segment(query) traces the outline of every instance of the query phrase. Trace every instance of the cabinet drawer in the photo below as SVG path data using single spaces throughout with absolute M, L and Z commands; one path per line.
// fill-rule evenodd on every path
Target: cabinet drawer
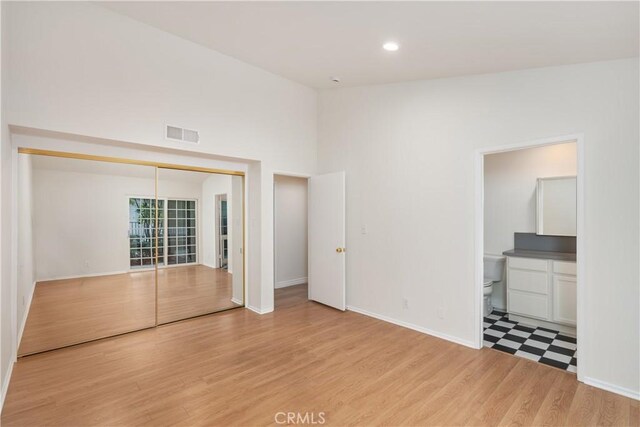
M 510 291 L 508 294 L 508 312 L 515 314 L 547 320 L 549 311 L 548 301 L 548 297 L 544 295 L 534 294 L 516 291 Z
M 576 274 L 576 264 L 577 263 L 573 262 L 553 261 L 553 272 L 555 273 L 571 275 L 575 276 Z
M 509 267 L 514 268 L 530 270 L 548 272 L 548 261 L 546 260 L 530 258 L 525 258 L 509 257 L 508 261 Z
M 544 272 L 520 270 L 510 268 L 508 272 L 508 286 L 509 290 L 517 290 L 536 293 L 545 295 L 549 293 L 548 277 L 548 273 Z

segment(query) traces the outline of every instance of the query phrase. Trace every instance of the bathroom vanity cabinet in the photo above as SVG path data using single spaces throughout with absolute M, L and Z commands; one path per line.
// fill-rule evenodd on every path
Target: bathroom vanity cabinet
M 576 262 L 531 258 L 524 258 L 509 256 L 507 263 L 507 310 L 511 319 L 516 321 L 558 330 L 569 333 L 575 334 L 576 318 Z

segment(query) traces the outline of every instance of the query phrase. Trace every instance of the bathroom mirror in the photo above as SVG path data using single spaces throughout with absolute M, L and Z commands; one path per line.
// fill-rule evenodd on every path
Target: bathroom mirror
M 576 200 L 576 188 L 577 181 L 575 176 L 569 176 L 565 177 L 559 177 L 537 178 L 537 225 L 536 234 L 541 235 L 566 236 L 576 236 L 576 213 L 577 209 Z

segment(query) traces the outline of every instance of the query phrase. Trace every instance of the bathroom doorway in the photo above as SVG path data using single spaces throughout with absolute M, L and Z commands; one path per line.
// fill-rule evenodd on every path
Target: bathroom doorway
M 575 373 L 582 379 L 577 347 L 585 344 L 580 322 L 583 294 L 579 285 L 582 268 L 581 246 L 583 238 L 582 138 L 579 134 L 506 146 L 477 150 L 476 163 L 476 294 L 477 348 L 487 347 Z

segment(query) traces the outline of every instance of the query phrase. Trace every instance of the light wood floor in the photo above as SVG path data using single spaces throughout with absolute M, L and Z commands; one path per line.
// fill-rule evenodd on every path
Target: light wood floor
M 2 416 L 2 426 L 175 425 L 270 425 L 278 411 L 318 412 L 323 412 L 328 425 L 639 425 L 639 403 L 577 382 L 574 374 L 490 349 L 475 350 L 351 312 L 340 312 L 306 300 L 305 285 L 276 290 L 276 312 L 260 316 L 246 309 L 234 310 L 20 359 L 15 367 Z
M 143 271 L 124 274 L 50 281 L 37 283 L 18 354 L 26 355 L 155 326 L 155 271 Z M 231 275 L 223 269 L 214 269 L 201 265 L 192 265 L 158 270 L 158 323 L 165 323 L 239 306 L 231 301 L 232 291 Z

